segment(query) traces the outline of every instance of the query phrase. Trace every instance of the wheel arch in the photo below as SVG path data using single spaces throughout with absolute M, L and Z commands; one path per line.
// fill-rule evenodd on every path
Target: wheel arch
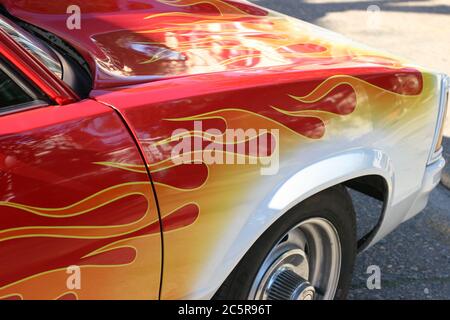
M 233 270 L 245 254 L 262 234 L 276 221 L 294 207 L 306 199 L 336 185 L 342 184 L 376 198 L 383 197 L 385 207 L 390 200 L 394 181 L 394 176 L 390 159 L 387 154 L 379 150 L 363 149 L 355 149 L 328 157 L 304 167 L 283 182 L 271 194 L 267 195 L 266 199 L 248 218 L 230 247 L 222 256 L 222 261 L 218 264 L 220 268 L 216 272 L 214 277 L 217 281 L 211 291 L 201 298 L 211 298 Z M 383 219 L 382 213 L 377 224 L 372 232 L 365 237 L 363 242 L 357 244 L 359 248 L 366 247 L 374 237 Z
M 355 190 L 379 201 L 382 203 L 381 210 L 376 215 L 376 219 L 375 223 L 368 223 L 370 226 L 361 226 L 357 221 L 357 227 L 366 228 L 368 227 L 368 231 L 359 238 L 357 244 L 358 252 L 364 251 L 372 241 L 380 228 L 385 215 L 386 207 L 389 197 L 389 189 L 387 181 L 381 175 L 365 175 L 367 176 L 362 176 L 343 182 L 343 185 L 351 189 Z M 357 209 L 355 213 L 358 217 L 359 215 Z M 353 196 L 351 197 L 353 202 L 354 202 Z

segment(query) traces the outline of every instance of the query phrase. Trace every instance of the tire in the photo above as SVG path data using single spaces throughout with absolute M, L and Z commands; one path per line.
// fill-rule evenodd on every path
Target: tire
M 289 211 L 278 220 L 259 238 L 245 255 L 216 293 L 213 299 L 238 300 L 243 300 L 255 298 L 263 298 L 262 296 L 253 296 L 257 286 L 262 286 L 263 281 L 256 280 L 269 274 L 267 266 L 271 263 L 267 258 L 275 257 L 274 250 L 280 248 L 283 243 L 282 237 L 289 238 L 292 231 L 300 234 L 302 223 L 305 223 L 304 228 L 309 227 L 308 222 L 324 221 L 331 224 L 334 228 L 327 227 L 327 231 L 333 229 L 338 236 L 338 241 L 340 245 L 340 267 L 325 269 L 338 276 L 331 276 L 323 275 L 328 272 L 315 272 L 322 275 L 318 276 L 333 280 L 334 291 L 327 288 L 328 292 L 334 292 L 331 297 L 338 300 L 346 298 L 350 285 L 356 253 L 356 226 L 354 209 L 348 192 L 344 186 L 338 185 L 323 191 L 307 199 Z M 325 249 L 323 256 L 337 257 L 337 255 L 327 254 L 333 249 L 327 250 L 326 246 L 337 248 L 325 241 L 318 241 L 322 243 Z M 310 249 L 310 254 L 314 257 L 315 265 L 327 265 L 323 262 L 319 263 L 321 254 L 312 254 Z M 273 296 L 270 292 L 269 296 L 265 295 L 264 298 L 287 298 L 283 295 Z M 320 299 L 320 293 L 315 292 L 312 297 Z M 330 264 L 337 259 L 329 258 Z M 308 245 L 305 245 L 305 252 L 308 252 Z M 306 259 L 306 265 L 310 265 L 310 261 Z M 287 295 L 292 299 L 296 295 Z M 273 261 L 272 266 L 277 263 Z M 299 296 L 293 299 L 300 299 Z M 339 265 L 334 262 L 334 266 Z

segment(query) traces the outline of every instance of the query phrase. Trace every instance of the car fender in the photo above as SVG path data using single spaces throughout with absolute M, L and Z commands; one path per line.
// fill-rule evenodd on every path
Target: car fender
M 214 270 L 214 277 L 208 274 L 204 274 L 204 279 L 198 279 L 198 284 L 202 284 L 203 280 L 209 282 L 210 292 L 200 292 L 192 290 L 200 295 L 189 298 L 210 299 L 246 253 L 262 234 L 277 220 L 292 208 L 306 199 L 328 188 L 352 179 L 369 175 L 381 176 L 387 182 L 388 190 L 387 200 L 389 203 L 394 181 L 394 174 L 389 156 L 380 150 L 366 149 L 353 149 L 342 153 L 333 155 L 300 168 L 297 173 L 286 178 L 278 187 L 273 189 L 253 212 L 247 216 L 246 220 L 241 229 L 237 232 L 237 236 L 228 248 L 217 248 L 221 261 L 216 265 L 220 266 Z M 205 288 L 204 284 L 199 286 Z

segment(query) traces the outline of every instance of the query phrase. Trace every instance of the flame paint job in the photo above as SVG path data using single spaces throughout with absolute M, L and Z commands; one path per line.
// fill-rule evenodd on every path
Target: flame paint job
M 156 298 L 160 284 L 162 299 L 210 297 L 253 243 L 284 212 L 270 207 L 270 201 L 276 190 L 297 173 L 315 163 L 350 150 L 365 148 L 387 154 L 396 176 L 388 205 L 409 207 L 421 185 L 432 141 L 437 111 L 437 79 L 436 75 L 307 24 L 241 1 L 221 0 L 107 0 L 100 3 L 66 0 L 47 3 L 31 0 L 2 0 L 11 14 L 59 35 L 79 50 L 89 62 L 96 78 L 91 98 L 105 105 L 103 109 L 93 101 L 64 106 L 62 119 L 38 114 L 55 111 L 53 107 L 0 118 L 2 145 L 11 148 L 3 152 L 8 156 L 23 138 L 20 163 L 8 167 L 7 156 L 1 161 L 9 190 L 2 190 L 0 240 L 12 237 L 11 247 L 1 245 L 0 250 L 9 250 L 3 259 L 22 249 L 20 269 L 3 262 L 4 283 L 0 285 L 0 296 L 7 298 Z M 279 155 L 279 173 L 271 176 L 260 175 L 261 165 L 228 165 L 199 162 L 175 165 L 171 154 L 177 140 L 170 135 L 178 128 L 187 128 L 187 137 L 200 144 L 222 146 L 218 140 L 227 129 L 279 129 L 279 140 L 270 135 L 270 161 Z M 62 289 L 66 273 L 60 268 L 79 263 L 87 272 L 86 288 L 79 292 L 68 292 Z M 82 29 L 68 32 L 65 25 L 67 4 L 78 4 L 82 9 Z M 247 161 L 257 155 L 239 151 L 239 147 L 250 141 L 236 141 L 232 153 L 235 158 Z M 136 147 L 125 128 L 106 106 L 114 107 L 128 124 L 138 143 Z M 163 283 L 159 284 L 160 250 L 160 224 L 164 235 L 164 258 Z M 150 171 L 162 218 L 159 223 L 148 175 Z M 108 125 L 95 113 L 98 108 L 108 115 Z M 45 249 L 43 257 L 37 256 L 31 246 Z M 205 130 L 219 129 L 220 134 L 205 136 Z M 197 132 L 194 122 L 202 120 L 203 129 Z M 139 159 L 137 147 L 141 149 L 146 162 Z M 338 163 L 325 174 L 340 170 Z M 45 293 L 35 290 L 45 282 Z M 17 220 L 11 215 L 22 215 L 27 218 Z M 376 157 L 367 162 L 383 161 Z
M 329 66 L 370 65 L 400 67 L 401 63 L 397 59 L 349 41 L 343 37 L 330 33 L 304 22 L 264 9 L 243 1 L 219 0 L 151 0 L 108 0 L 97 3 L 87 3 L 81 0 L 63 0 L 46 3 L 36 0 L 0 0 L 12 14 L 26 21 L 58 35 L 78 49 L 89 62 L 95 76 L 95 88 L 101 88 L 173 77 L 233 70 L 264 69 L 283 66 L 289 69 L 295 68 L 308 70 L 325 68 Z M 66 25 L 67 15 L 66 10 L 69 5 L 80 5 L 81 13 L 81 30 L 68 30 Z
M 195 202 L 200 210 L 195 224 L 175 232 L 164 231 L 165 254 L 164 275 L 161 298 L 166 299 L 193 297 L 211 288 L 215 278 L 232 246 L 244 246 L 233 242 L 243 232 L 247 218 L 254 225 L 270 208 L 259 208 L 274 191 L 274 186 L 280 185 L 300 168 L 327 155 L 340 152 L 344 149 L 355 148 L 362 143 L 391 152 L 400 141 L 406 146 L 420 136 L 426 140 L 422 147 L 415 145 L 413 149 L 403 148 L 404 157 L 398 164 L 396 174 L 401 176 L 414 170 L 423 170 L 431 142 L 433 114 L 428 111 L 435 108 L 435 76 L 414 69 L 378 68 L 355 69 L 349 68 L 325 71 L 319 76 L 314 72 L 308 73 L 298 70 L 289 72 L 272 70 L 270 75 L 238 74 L 234 73 L 202 75 L 163 81 L 123 89 L 93 92 L 93 96 L 100 101 L 117 107 L 132 127 L 144 151 L 150 172 L 154 177 L 166 172 L 163 176 L 168 177 L 173 164 L 172 149 L 180 137 L 171 137 L 173 129 L 186 128 L 193 142 L 198 139 L 210 143 L 216 139 L 195 131 L 193 122 L 202 120 L 203 132 L 210 128 L 218 128 L 223 134 L 226 129 L 278 129 L 280 138 L 274 146 L 279 155 L 280 171 L 276 176 L 260 176 L 260 165 L 193 164 L 180 169 L 178 184 L 191 183 L 195 188 L 181 188 L 172 181 L 155 179 L 155 188 L 159 201 L 162 218 L 180 206 Z M 418 156 L 421 169 L 413 162 L 403 161 L 406 154 Z M 248 163 L 249 154 L 234 154 Z M 263 211 L 250 219 L 251 213 L 258 209 Z M 241 256 L 232 256 L 231 260 L 238 261 Z M 137 169 L 121 165 L 124 170 Z M 279 80 L 277 84 L 271 83 L 274 77 Z M 208 172 L 207 178 L 198 172 Z M 419 129 L 414 133 L 408 127 Z M 248 250 L 252 242 L 245 245 Z M 425 131 L 429 136 L 423 137 Z
M 82 299 L 133 298 L 157 299 L 159 288 L 161 249 L 159 222 L 149 176 L 98 165 L 96 161 L 105 160 L 117 162 L 142 163 L 139 152 L 120 119 L 112 110 L 93 101 L 88 100 L 60 108 L 48 107 L 0 117 L 0 274 L 0 298 L 33 299 L 78 298 Z M 82 273 L 81 289 L 68 294 L 66 266 L 79 265 Z M 128 281 L 116 281 L 126 277 Z

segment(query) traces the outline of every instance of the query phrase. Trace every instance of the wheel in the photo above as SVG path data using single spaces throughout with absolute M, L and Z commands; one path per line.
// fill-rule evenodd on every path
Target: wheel
M 350 285 L 354 262 L 356 254 L 356 228 L 355 215 L 351 199 L 344 186 L 338 185 L 311 197 L 295 207 L 273 224 L 254 244 L 222 285 L 214 297 L 216 299 L 231 299 L 282 300 L 345 299 Z

